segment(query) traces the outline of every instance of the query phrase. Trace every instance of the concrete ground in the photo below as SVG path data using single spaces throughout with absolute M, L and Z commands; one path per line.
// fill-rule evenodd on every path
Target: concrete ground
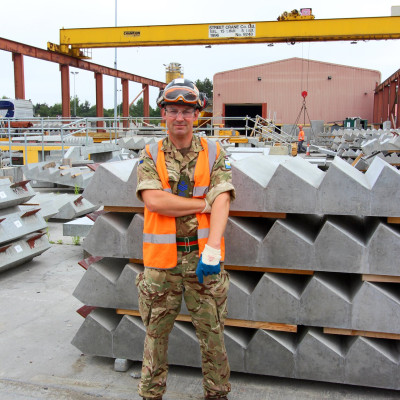
M 135 362 L 128 372 L 114 372 L 114 359 L 89 356 L 85 355 L 69 343 L 84 320 L 75 311 L 83 305 L 71 295 L 85 271 L 76 263 L 83 258 L 82 246 L 72 244 L 71 238 L 62 236 L 62 223 L 49 222 L 50 240 L 54 242 L 52 248 L 30 262 L 0 274 L 0 400 L 88 400 L 92 399 L 115 400 L 139 400 L 136 389 L 139 380 L 131 375 L 139 376 L 140 364 Z M 281 400 L 289 399 L 304 400 L 339 399 L 352 400 L 371 399 L 400 399 L 400 392 L 344 385 L 233 373 L 231 381 L 232 387 L 231 400 L 262 400 L 266 399 Z M 201 374 L 199 369 L 171 367 L 165 400 L 202 400 Z

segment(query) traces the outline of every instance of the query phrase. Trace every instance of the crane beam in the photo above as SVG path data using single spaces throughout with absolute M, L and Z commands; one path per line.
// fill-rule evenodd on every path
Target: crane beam
M 68 29 L 60 29 L 60 46 L 48 43 L 48 49 L 77 56 L 79 57 L 79 49 L 92 48 L 142 46 L 214 45 L 221 44 L 262 43 L 328 41 L 373 40 L 400 39 L 400 16 L 383 17 L 348 18 L 340 19 L 311 19 L 280 21 L 200 24 L 166 25 L 142 26 L 86 28 Z

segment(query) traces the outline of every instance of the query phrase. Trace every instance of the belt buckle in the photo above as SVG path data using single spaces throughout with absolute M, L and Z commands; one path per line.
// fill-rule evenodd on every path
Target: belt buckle
M 190 242 L 188 237 L 186 237 L 184 238 L 185 248 L 185 252 L 190 252 Z

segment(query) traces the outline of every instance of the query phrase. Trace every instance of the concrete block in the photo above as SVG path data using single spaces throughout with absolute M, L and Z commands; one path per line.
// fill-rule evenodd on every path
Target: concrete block
M 295 363 L 295 354 L 297 350 L 296 340 L 298 335 L 292 333 L 268 331 L 266 330 L 257 330 L 254 334 L 249 343 L 246 353 L 246 372 L 251 373 L 284 377 L 294 377 L 296 368 Z
M 103 259 L 91 265 L 90 266 L 75 289 L 73 295 L 83 303 L 87 305 L 108 308 L 138 309 L 138 293 L 135 284 L 136 276 L 143 271 L 143 266 L 131 263 L 127 264 L 125 259 L 109 258 L 103 258 Z
M 133 364 L 133 362 L 129 360 L 120 358 L 116 358 L 114 362 L 114 371 L 119 372 L 124 372 L 128 371 Z
M 225 264 L 230 265 L 234 265 L 253 266 L 258 265 L 258 259 L 262 240 L 265 235 L 268 228 L 268 221 L 262 220 L 237 217 L 230 217 L 228 221 L 225 233 L 226 253 Z M 238 246 L 238 243 L 246 243 L 246 246 Z
M 113 353 L 116 357 L 128 359 L 134 361 L 143 361 L 143 350 L 146 330 L 140 317 L 124 315 L 116 327 L 112 338 L 113 342 Z
M 108 357 L 110 358 L 114 357 L 113 346 L 113 334 L 122 318 L 122 316 L 115 313 L 115 310 L 98 308 L 92 311 L 85 319 L 83 323 L 75 335 L 71 343 L 82 352 L 88 355 Z M 123 358 L 120 355 L 119 358 Z
M 386 223 L 381 221 L 377 224 L 375 229 L 371 231 L 369 238 L 368 255 L 369 273 L 381 275 L 390 275 L 399 276 L 398 260 L 400 259 L 400 226 Z
M 400 216 L 400 211 L 399 202 L 392 200 L 400 198 L 400 171 L 379 158 L 375 157 L 369 168 L 365 174 L 367 180 L 372 189 L 370 197 L 370 212 L 364 215 L 389 216 Z
M 362 273 L 368 260 L 367 256 L 364 232 L 364 227 L 361 219 L 354 217 L 341 218 L 329 217 L 320 232 L 315 241 L 315 253 L 317 264 L 317 269 L 321 271 L 339 272 L 358 273 Z
M 351 319 L 352 309 L 352 300 L 354 293 L 357 288 L 356 282 L 354 282 L 351 275 L 345 277 L 338 274 L 326 274 L 318 272 L 310 279 L 301 296 L 299 303 L 298 323 L 303 325 L 314 326 L 345 328 Z M 358 287 L 362 284 L 360 280 Z
M 77 236 L 84 237 L 88 236 L 89 233 L 94 224 L 94 221 L 93 221 L 89 218 L 85 216 L 72 221 L 67 222 L 63 224 L 63 236 Z
M 391 389 L 399 389 L 398 378 L 399 354 L 398 344 L 393 341 L 362 337 L 356 337 L 354 342 L 349 349 L 345 361 L 345 378 L 344 383 L 347 383 Z
M 264 273 L 259 283 L 252 294 L 251 301 L 251 319 L 259 321 L 280 322 L 298 324 L 298 318 L 301 294 L 304 288 L 305 283 L 308 278 L 302 279 L 303 277 L 282 274 Z M 266 296 L 270 299 L 279 299 L 279 301 L 266 301 Z
M 356 293 L 353 302 L 351 321 L 351 326 L 358 330 L 363 330 L 377 332 L 400 333 L 400 294 L 396 284 L 364 282 Z
M 143 203 L 136 198 L 137 174 L 136 166 L 137 168 L 138 159 L 102 164 L 98 167 L 93 178 L 83 193 L 84 198 L 95 204 L 129 207 L 143 207 Z
M 277 219 L 263 239 L 260 251 L 260 266 L 267 266 L 281 268 L 309 269 L 314 271 L 318 266 L 315 256 L 314 242 L 322 226 L 322 218 L 316 215 L 294 216 L 288 215 L 286 219 Z M 238 252 L 238 246 L 235 242 L 236 248 Z
M 320 210 L 324 214 L 342 214 L 344 213 L 354 215 L 369 215 L 370 207 L 369 209 L 370 188 L 369 183 L 364 175 L 359 171 L 347 163 L 339 157 L 335 157 L 324 177 L 318 189 L 318 196 L 316 210 Z
M 85 239 L 83 243 L 83 249 L 92 254 L 107 257 L 119 257 L 141 259 L 143 258 L 142 246 L 143 226 L 143 215 L 139 214 L 131 215 L 119 213 L 107 213 L 100 216 L 96 221 L 89 234 Z
M 324 335 L 320 329 L 314 328 L 308 328 L 301 339 L 300 339 L 295 357 L 296 370 L 295 377 L 301 379 L 307 379 L 318 380 L 328 382 L 333 382 L 342 383 L 345 381 L 344 374 L 344 361 L 345 355 L 343 351 L 342 337 L 338 335 Z

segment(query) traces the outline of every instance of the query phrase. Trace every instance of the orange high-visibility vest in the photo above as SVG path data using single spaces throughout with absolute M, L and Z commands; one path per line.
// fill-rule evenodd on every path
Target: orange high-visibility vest
M 298 141 L 304 141 L 305 137 L 305 135 L 303 130 L 300 130 L 299 133 L 298 137 Z
M 155 212 L 150 212 L 145 206 L 144 212 L 143 247 L 143 259 L 145 267 L 166 269 L 175 267 L 177 263 L 176 224 L 175 217 L 164 216 Z M 203 149 L 199 153 L 194 172 L 194 179 L 193 198 L 205 198 L 210 184 L 210 177 L 213 166 L 220 152 L 219 144 L 208 140 L 204 138 L 200 138 Z M 162 141 L 151 145 L 146 145 L 146 151 L 154 162 L 163 187 L 163 190 L 172 193 L 171 188 L 169 184 L 168 173 L 165 162 L 165 156 L 162 150 Z M 210 224 L 210 213 L 205 214 L 197 213 L 198 229 L 197 233 L 199 249 L 199 256 L 202 252 L 208 239 Z M 224 240 L 222 237 L 221 246 L 221 261 L 223 261 L 225 252 Z

